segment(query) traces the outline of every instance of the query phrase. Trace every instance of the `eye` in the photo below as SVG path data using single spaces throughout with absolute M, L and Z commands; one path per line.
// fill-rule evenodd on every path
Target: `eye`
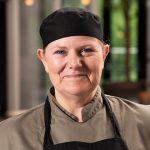
M 59 49 L 61 50 L 57 50 L 53 53 L 56 54 L 62 55 L 66 54 L 66 51 L 62 49 L 63 50 Z
M 94 51 L 92 48 L 83 48 L 82 51 L 83 54 L 88 54 Z

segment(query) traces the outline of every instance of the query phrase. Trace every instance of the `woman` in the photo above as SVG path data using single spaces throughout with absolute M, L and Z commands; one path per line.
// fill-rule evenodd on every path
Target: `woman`
M 63 8 L 56 11 L 43 20 L 40 30 L 41 37 L 43 42 L 43 49 L 37 49 L 37 55 L 43 64 L 46 72 L 48 73 L 53 86 L 50 90 L 45 103 L 30 110 L 18 116 L 8 119 L 0 124 L 0 149 L 7 150 L 52 150 L 56 149 L 63 150 L 135 150 L 150 150 L 150 121 L 149 117 L 150 113 L 150 106 L 146 106 L 134 103 L 117 97 L 105 95 L 102 93 L 99 84 L 106 57 L 109 52 L 109 45 L 104 44 L 101 24 L 99 18 L 95 15 L 81 8 Z

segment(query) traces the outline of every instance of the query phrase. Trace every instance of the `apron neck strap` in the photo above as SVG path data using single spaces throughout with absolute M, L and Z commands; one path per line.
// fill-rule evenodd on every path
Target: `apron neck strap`
M 53 146 L 53 142 L 52 138 L 50 134 L 51 126 L 50 127 L 51 123 L 51 109 L 50 104 L 48 98 L 48 97 L 47 95 L 46 101 L 44 107 L 44 115 L 45 129 L 44 141 L 43 146 L 43 150 L 49 150 L 49 148 Z
M 110 104 L 109 101 L 106 96 L 102 93 L 101 93 L 103 101 L 105 105 L 106 109 L 106 111 L 111 121 L 114 133 L 115 138 L 119 138 L 117 137 L 121 138 L 121 137 L 118 124 L 117 120 L 113 112 Z

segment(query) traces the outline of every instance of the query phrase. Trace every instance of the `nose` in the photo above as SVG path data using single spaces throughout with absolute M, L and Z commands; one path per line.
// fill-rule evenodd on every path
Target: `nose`
M 79 56 L 75 53 L 71 54 L 70 54 L 68 58 L 68 65 L 70 69 L 76 69 L 82 67 L 82 60 L 80 56 Z

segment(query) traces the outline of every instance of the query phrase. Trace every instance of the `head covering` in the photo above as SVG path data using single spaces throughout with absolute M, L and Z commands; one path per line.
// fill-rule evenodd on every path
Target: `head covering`
M 89 36 L 94 37 L 102 41 L 103 41 L 103 35 L 102 26 L 98 16 L 86 10 L 81 8 L 71 7 L 66 7 L 68 8 L 64 8 L 57 10 L 45 18 L 42 23 L 40 27 L 40 33 L 43 43 L 43 47 L 45 48 L 49 43 L 61 38 L 72 36 Z

